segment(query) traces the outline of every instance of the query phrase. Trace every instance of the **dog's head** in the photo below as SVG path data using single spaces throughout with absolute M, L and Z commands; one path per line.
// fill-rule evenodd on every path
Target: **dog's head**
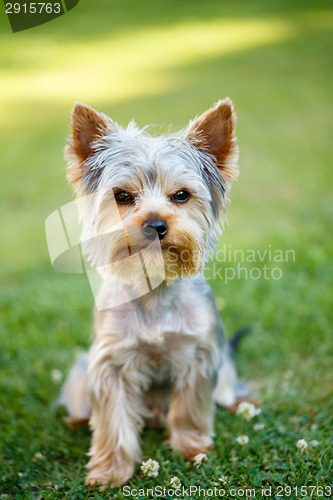
M 99 268 L 104 277 L 110 272 L 123 279 L 136 272 L 134 266 L 123 259 L 129 255 L 138 255 L 137 263 L 141 265 L 142 253 L 148 258 L 150 265 L 158 273 L 162 266 L 166 279 L 170 282 L 177 277 L 197 273 L 215 246 L 220 230 L 220 220 L 228 205 L 228 192 L 238 173 L 237 163 L 238 151 L 234 133 L 235 117 L 231 100 L 226 98 L 191 122 L 185 131 L 176 136 L 151 137 L 145 129 L 139 130 L 133 122 L 124 130 L 107 116 L 79 103 L 74 106 L 71 117 L 72 136 L 66 148 L 66 154 L 69 161 L 68 178 L 73 185 L 77 194 L 83 226 L 82 238 L 85 250 L 93 266 Z

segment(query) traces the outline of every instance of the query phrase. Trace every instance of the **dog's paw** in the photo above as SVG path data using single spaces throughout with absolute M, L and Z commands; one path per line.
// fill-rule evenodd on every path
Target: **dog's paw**
M 206 454 L 212 447 L 212 439 L 208 436 L 201 434 L 197 434 L 193 432 L 183 432 L 180 436 L 177 432 L 177 435 L 172 436 L 169 442 L 172 449 L 177 450 L 183 455 L 186 460 L 193 462 L 196 456 L 201 453 Z
M 204 444 L 205 443 L 203 443 L 197 447 L 189 448 L 185 448 L 184 450 L 180 450 L 182 453 L 185 459 L 191 462 L 195 462 L 195 457 L 200 454 L 207 454 L 210 450 L 212 447 L 212 442 Z
M 134 472 L 134 465 L 130 463 L 124 463 L 115 465 L 111 463 L 101 464 L 98 466 L 91 468 L 91 469 L 85 481 L 86 485 L 94 487 L 98 487 L 100 491 L 102 491 L 108 488 L 112 488 L 120 486 L 125 483 L 133 476 Z M 90 468 L 88 463 L 88 468 Z

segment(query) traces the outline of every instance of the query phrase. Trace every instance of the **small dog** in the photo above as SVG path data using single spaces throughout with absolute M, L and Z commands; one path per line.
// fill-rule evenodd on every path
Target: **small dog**
M 215 403 L 228 407 L 236 402 L 237 377 L 229 346 L 226 342 L 212 292 L 200 272 L 215 246 L 221 231 L 221 220 L 228 206 L 228 191 L 238 175 L 238 150 L 234 134 L 235 116 L 231 100 L 226 98 L 192 121 L 186 129 L 177 135 L 153 137 L 132 122 L 125 130 L 105 115 L 79 103 L 75 104 L 71 117 L 72 136 L 65 150 L 69 159 L 68 178 L 77 193 L 83 227 L 83 248 L 92 266 L 98 269 L 104 281 L 99 297 L 100 307 L 95 311 L 94 334 L 89 357 L 81 356 L 72 370 L 64 386 L 61 401 L 67 408 L 73 421 L 89 419 L 93 434 L 86 484 L 117 486 L 126 482 L 134 473 L 135 465 L 140 459 L 139 435 L 147 417 L 152 424 L 168 426 L 170 448 L 180 451 L 191 462 L 197 454 L 208 452 L 212 445 Z M 147 265 L 150 282 L 157 278 L 159 285 L 142 292 L 138 277 L 144 261 Z

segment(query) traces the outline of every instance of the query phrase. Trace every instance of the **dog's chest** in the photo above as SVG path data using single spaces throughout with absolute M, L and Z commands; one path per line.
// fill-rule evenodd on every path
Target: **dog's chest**
M 163 332 L 165 333 L 148 341 L 140 341 L 138 347 L 139 352 L 148 358 L 153 363 L 159 364 L 165 361 L 189 356 L 195 353 L 197 342 L 195 336 L 185 335 L 181 333 L 169 332 Z
M 194 336 L 184 335 L 180 333 L 166 332 L 157 339 L 148 341 L 142 341 L 138 344 L 137 351 L 140 370 L 149 372 L 151 378 L 159 382 L 176 377 L 181 372 L 185 372 L 192 366 L 196 356 L 197 345 L 197 341 Z
M 135 301 L 117 309 L 108 311 L 104 315 L 98 314 L 96 320 L 96 335 L 106 339 L 110 338 L 110 349 L 114 363 L 127 369 L 139 372 L 150 380 L 154 378 L 160 380 L 165 378 L 182 377 L 198 364 L 209 366 L 216 364 L 215 355 L 218 349 L 216 342 L 216 318 L 212 304 L 207 298 L 205 283 L 199 288 L 194 286 L 190 281 L 178 284 L 176 292 L 166 289 L 164 294 L 153 294 L 139 301 Z
M 178 372 L 194 363 L 199 352 L 212 342 L 212 334 L 216 320 L 211 311 L 210 304 L 194 292 L 193 288 L 188 287 L 183 292 L 179 294 L 169 307 L 164 303 L 164 297 L 150 298 L 149 307 L 141 310 L 141 315 L 137 310 L 133 311 L 135 315 L 135 329 L 133 333 L 137 340 L 137 352 L 142 361 L 142 365 L 150 366 L 154 370 L 160 371 L 169 370 L 173 372 Z M 132 326 L 134 318 L 130 318 Z

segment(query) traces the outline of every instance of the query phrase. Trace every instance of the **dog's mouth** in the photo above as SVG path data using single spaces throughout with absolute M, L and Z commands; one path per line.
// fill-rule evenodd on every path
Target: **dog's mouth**
M 111 250 L 110 259 L 110 263 L 115 263 L 131 257 L 142 257 L 140 254 L 146 257 L 153 256 L 155 257 L 159 255 L 162 256 L 163 250 L 157 234 L 155 238 L 149 239 L 145 238 L 142 232 L 142 227 L 131 226 L 129 227 L 125 227 L 120 236 L 120 237 Z
M 138 254 L 143 251 L 149 251 L 148 245 L 136 244 L 132 245 L 128 245 L 124 247 L 118 249 L 113 253 L 112 258 L 112 262 L 124 259 L 125 258 Z
M 133 280 L 143 266 L 149 274 L 156 275 L 164 275 L 171 281 L 178 277 L 182 277 L 196 274 L 200 270 L 202 256 L 198 244 L 187 233 L 175 234 L 170 231 L 166 238 L 160 240 L 156 232 L 156 239 L 145 238 L 141 226 L 127 226 L 118 231 L 103 235 L 100 241 L 99 250 L 99 266 L 107 266 L 111 265 L 110 272 L 121 276 L 125 276 L 127 280 L 132 276 Z
M 126 237 L 126 242 L 123 241 L 121 246 L 113 251 L 111 261 L 113 262 L 143 253 L 146 256 L 155 256 L 158 254 L 162 255 L 167 264 L 167 262 L 177 262 L 178 265 L 183 264 L 186 268 L 188 263 L 195 264 L 193 263 L 199 259 L 199 254 L 198 250 L 182 244 L 177 244 L 166 241 L 160 241 L 157 239 L 153 242 L 146 240 L 132 243 L 128 237 Z

